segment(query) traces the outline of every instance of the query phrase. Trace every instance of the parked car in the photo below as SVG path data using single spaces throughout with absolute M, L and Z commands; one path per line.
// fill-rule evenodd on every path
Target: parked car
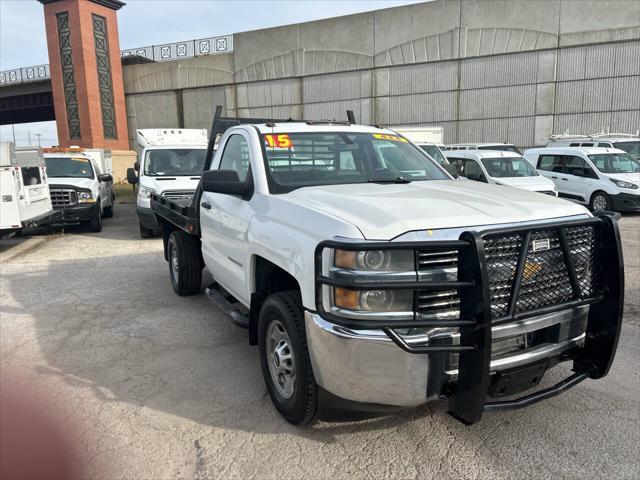
M 451 414 L 467 424 L 478 421 L 485 410 L 515 409 L 555 395 L 587 378 L 597 379 L 606 376 L 614 357 L 621 326 L 623 298 L 622 253 L 615 215 L 592 215 L 581 206 L 536 193 L 475 182 L 454 182 L 445 170 L 392 130 L 343 122 L 250 120 L 220 118 L 221 107 L 217 108 L 210 141 L 224 131 L 216 156 L 207 159 L 199 188 L 190 201 L 152 194 L 151 207 L 163 227 L 164 250 L 172 286 L 178 296 L 199 293 L 205 264 L 215 281 L 205 292 L 232 321 L 248 329 L 249 344 L 258 345 L 263 378 L 276 409 L 292 424 L 308 422 L 327 405 L 375 410 L 411 407 L 447 397 Z M 503 399 L 536 386 L 547 370 L 562 361 L 573 361 L 573 373 L 556 385 L 517 398 Z
M 44 150 L 44 156 L 50 182 L 49 186 L 54 213 L 52 224 L 61 226 L 85 224 L 91 232 L 101 232 L 103 218 L 111 218 L 114 214 L 115 194 L 113 188 L 112 168 L 110 155 L 98 154 L 94 151 L 85 152 L 85 150 L 77 147 L 65 148 L 56 147 Z
M 149 238 L 158 232 L 159 227 L 150 208 L 150 194 L 154 193 L 176 199 L 191 198 L 199 182 L 206 155 L 208 138 L 206 129 L 142 129 L 137 131 L 137 140 L 140 150 L 139 162 L 132 168 L 128 169 L 127 176 L 129 182 L 133 184 L 138 183 L 137 208 L 140 234 L 142 238 Z
M 551 137 L 547 147 L 589 147 L 616 148 L 624 151 L 635 157 L 638 160 L 640 160 L 640 134 L 634 135 L 630 134 L 616 133 L 608 134 L 600 133 L 602 134 L 580 135 L 569 135 L 571 134 L 556 135 Z
M 46 169 L 41 150 L 37 147 L 15 147 L 12 142 L 1 142 L 0 147 L 0 236 L 21 232 L 23 228 L 39 226 L 49 224 L 53 213 L 47 180 Z
M 597 147 L 548 147 L 526 150 L 525 157 L 541 174 L 555 183 L 559 196 L 588 206 L 595 211 L 611 210 L 620 211 L 640 211 L 640 162 L 623 150 Z
M 450 163 L 455 165 L 460 176 L 472 180 L 499 185 L 504 185 L 547 194 L 557 196 L 557 191 L 554 183 L 537 172 L 521 155 L 508 151 L 462 150 L 456 151 L 447 151 L 446 156 Z
M 464 144 L 457 144 L 445 145 L 444 148 L 447 151 L 470 150 L 483 150 L 504 151 L 508 151 L 516 153 L 521 155 L 522 153 L 516 146 L 512 144 L 502 143 L 466 143 Z

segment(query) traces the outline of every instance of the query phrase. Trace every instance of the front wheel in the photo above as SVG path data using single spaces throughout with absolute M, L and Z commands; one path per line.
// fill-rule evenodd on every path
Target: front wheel
M 92 218 L 89 223 L 88 228 L 90 232 L 101 232 L 102 228 L 102 214 L 101 210 L 99 206 L 97 206 L 96 211 L 96 212 Z
M 309 423 L 314 419 L 317 411 L 317 388 L 307 347 L 302 306 L 300 293 L 296 291 L 288 291 L 271 295 L 263 302 L 259 318 L 259 349 L 263 377 L 273 404 L 283 417 L 292 424 Z
M 185 296 L 194 294 L 200 291 L 202 276 L 202 262 L 200 252 L 200 247 L 196 238 L 182 231 L 173 231 L 170 236 L 167 245 L 170 274 L 172 286 L 176 294 L 180 296 Z
M 600 191 L 594 193 L 591 199 L 590 203 L 590 207 L 592 211 L 596 212 L 605 211 L 609 211 L 611 208 L 611 201 L 609 196 L 607 193 Z

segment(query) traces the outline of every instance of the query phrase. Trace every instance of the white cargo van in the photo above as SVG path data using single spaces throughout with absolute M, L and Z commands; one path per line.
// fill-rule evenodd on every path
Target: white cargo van
M 150 207 L 150 197 L 151 193 L 175 199 L 190 198 L 193 194 L 199 182 L 204 166 L 207 149 L 208 137 L 206 129 L 142 129 L 137 131 L 137 141 L 140 148 L 139 160 L 134 168 L 127 169 L 127 178 L 130 183 L 139 183 L 137 200 L 140 234 L 142 238 L 152 237 L 159 227 Z
M 622 150 L 640 160 L 640 134 L 610 133 L 611 134 L 599 133 L 600 134 L 582 135 L 573 135 L 569 134 L 555 135 L 551 136 L 547 147 L 567 147 L 588 148 L 592 147 L 607 148 L 613 148 Z
M 16 147 L 10 142 L 1 142 L 0 147 L 0 235 L 19 232 L 23 228 L 49 224 L 53 212 L 47 182 L 46 170 L 41 150 L 37 147 Z

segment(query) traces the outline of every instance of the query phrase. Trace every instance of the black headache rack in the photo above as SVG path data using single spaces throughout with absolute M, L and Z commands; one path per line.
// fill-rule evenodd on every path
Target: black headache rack
M 624 286 L 623 262 L 619 230 L 613 214 L 605 213 L 593 218 L 503 229 L 464 232 L 458 240 L 425 242 L 360 242 L 326 241 L 319 244 L 315 252 L 316 309 L 322 317 L 338 325 L 351 329 L 382 329 L 397 346 L 412 354 L 430 354 L 459 353 L 458 379 L 448 391 L 450 413 L 462 422 L 469 424 L 479 421 L 484 411 L 520 408 L 558 394 L 587 378 L 598 379 L 607 374 L 614 359 L 621 327 Z M 499 315 L 500 323 L 554 312 L 584 305 L 590 305 L 584 348 L 572 349 L 565 360 L 572 360 L 574 374 L 553 386 L 513 400 L 487 402 L 491 374 L 490 370 L 492 335 L 492 326 L 497 320 L 492 318 L 490 285 L 484 245 L 486 237 L 504 232 L 521 234 L 523 238 L 517 264 L 514 268 L 507 315 Z M 394 281 L 378 282 L 336 279 L 323 275 L 322 266 L 323 250 L 336 248 L 353 251 L 386 249 L 440 252 L 458 250 L 458 276 L 456 281 L 433 282 L 427 281 Z M 406 289 L 440 291 L 457 289 L 460 300 L 460 317 L 456 320 L 415 318 L 408 321 L 378 320 L 354 320 L 334 315 L 323 308 L 323 285 L 359 290 L 376 289 Z M 567 267 L 572 297 L 569 301 L 516 313 L 516 305 L 525 272 L 531 237 L 538 232 L 555 232 Z M 596 269 L 601 277 L 602 291 L 596 294 L 583 295 L 584 288 L 576 274 L 576 260 L 571 252 L 566 232 L 573 227 L 592 227 L 600 234 L 601 257 Z M 395 330 L 401 328 L 430 328 L 435 327 L 458 327 L 460 334 L 460 345 L 410 345 Z
M 201 184 L 199 183 L 191 199 L 168 199 L 152 192 L 151 199 L 151 208 L 156 215 L 180 228 L 188 233 L 200 236 L 199 211 L 198 207 L 202 192 Z M 301 122 L 310 125 L 324 125 L 329 124 L 350 125 L 356 123 L 354 112 L 350 110 L 346 110 L 347 121 L 323 120 L 295 120 L 291 118 L 285 119 L 263 118 L 250 118 L 222 117 L 223 105 L 217 105 L 214 113 L 212 125 L 209 137 L 205 162 L 205 170 L 210 169 L 216 141 L 222 135 L 231 127 L 244 124 L 269 124 L 293 122 Z

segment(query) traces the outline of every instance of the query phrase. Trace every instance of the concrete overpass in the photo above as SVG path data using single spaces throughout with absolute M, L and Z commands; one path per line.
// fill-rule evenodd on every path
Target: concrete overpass
M 216 55 L 198 51 L 198 40 L 126 51 L 145 58 L 154 57 L 152 63 L 124 65 L 123 72 L 129 137 L 132 148 L 136 128 L 170 127 L 209 128 L 214 104 L 222 103 L 230 115 L 269 117 L 341 118 L 347 108 L 355 110 L 358 121 L 391 125 L 435 124 L 444 126 L 446 142 L 489 140 L 511 142 L 523 147 L 542 144 L 551 133 L 598 131 L 602 129 L 634 132 L 640 127 L 640 3 L 635 0 L 604 1 L 579 0 L 439 0 L 432 2 L 229 35 L 227 52 Z

